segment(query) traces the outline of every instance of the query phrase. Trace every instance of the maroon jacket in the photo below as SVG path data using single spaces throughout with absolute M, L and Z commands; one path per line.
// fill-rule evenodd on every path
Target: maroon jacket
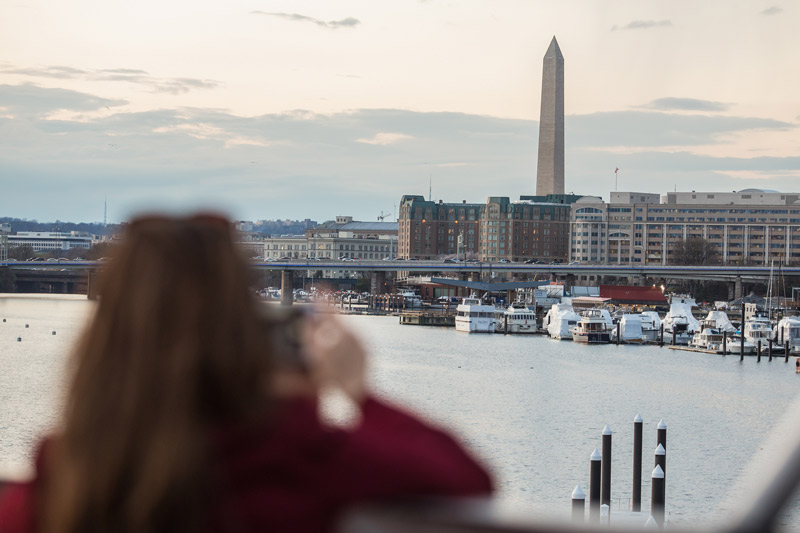
M 356 503 L 412 495 L 481 496 L 492 492 L 492 483 L 486 471 L 450 436 L 397 409 L 370 397 L 363 405 L 361 425 L 351 430 L 334 429 L 321 424 L 314 402 L 299 400 L 290 402 L 273 420 L 259 428 L 224 430 L 213 438 L 216 462 L 213 468 L 213 506 L 209 513 L 208 532 L 239 531 L 278 531 L 313 532 L 330 530 L 340 511 Z M 35 532 L 34 497 L 37 480 L 42 478 L 41 461 L 37 461 L 37 478 L 30 482 L 10 485 L 0 493 L 0 533 L 31 533 Z

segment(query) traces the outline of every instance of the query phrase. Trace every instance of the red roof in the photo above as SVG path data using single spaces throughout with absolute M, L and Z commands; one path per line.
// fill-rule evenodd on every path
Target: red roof
M 600 297 L 605 298 L 609 298 L 615 303 L 646 304 L 666 304 L 667 300 L 661 290 L 657 287 L 628 286 L 608 285 L 600 285 Z

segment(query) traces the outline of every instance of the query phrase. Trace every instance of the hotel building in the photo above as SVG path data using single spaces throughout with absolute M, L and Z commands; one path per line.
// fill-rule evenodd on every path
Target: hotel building
M 581 197 L 572 195 L 554 194 L 543 196 L 524 196 L 517 202 L 511 202 L 508 197 L 489 197 L 485 204 L 465 203 L 450 203 L 427 201 L 420 195 L 404 195 L 401 200 L 399 215 L 399 253 L 400 257 L 434 260 L 449 256 L 463 258 L 468 257 L 491 262 L 506 260 L 517 262 L 532 259 L 549 262 L 566 260 L 568 253 L 570 203 Z
M 756 189 L 748 189 L 736 192 L 672 192 L 660 197 L 657 193 L 611 192 L 609 204 L 597 197 L 583 197 L 574 204 L 570 220 L 570 260 L 596 264 L 643 264 L 666 265 L 673 264 L 673 250 L 678 242 L 690 238 L 702 238 L 717 250 L 720 264 L 741 264 L 768 265 L 772 262 L 787 264 L 800 262 L 800 194 L 788 194 Z

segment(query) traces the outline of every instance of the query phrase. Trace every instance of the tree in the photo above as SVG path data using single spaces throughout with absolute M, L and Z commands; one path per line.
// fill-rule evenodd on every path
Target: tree
M 8 251 L 8 257 L 19 261 L 23 261 L 36 256 L 36 254 L 32 246 L 28 245 L 24 245 L 22 246 L 10 247 Z
M 698 266 L 703 265 L 714 265 L 719 264 L 719 253 L 715 244 L 703 238 L 692 237 L 679 240 L 672 246 L 672 263 L 676 265 Z
M 96 244 L 89 249 L 85 251 L 84 258 L 88 260 L 95 260 L 99 259 L 103 257 L 108 257 L 111 253 L 114 248 L 115 244 L 108 242 L 101 242 Z

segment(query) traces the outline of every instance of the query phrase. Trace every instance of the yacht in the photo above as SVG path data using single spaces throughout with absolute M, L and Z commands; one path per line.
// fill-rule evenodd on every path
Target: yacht
M 789 345 L 790 352 L 796 353 L 800 352 L 800 317 L 794 316 L 792 317 L 783 317 L 778 323 L 775 329 L 775 336 L 776 342 L 784 346 L 787 341 Z
M 422 307 L 422 301 L 419 295 L 418 295 L 412 291 L 402 291 L 397 294 L 402 297 L 405 303 L 405 307 L 409 308 L 418 307 Z
M 699 323 L 692 315 L 691 308 L 696 305 L 692 298 L 682 297 L 673 297 L 671 301 L 670 309 L 663 321 L 664 327 L 664 341 L 670 343 L 675 339 L 675 344 L 682 345 L 687 345 L 691 340 L 695 332 L 699 327 Z
M 704 319 L 700 323 L 700 328 L 695 333 L 688 345 L 699 349 L 716 351 L 721 349 L 723 342 L 723 332 L 717 328 L 715 320 Z
M 611 341 L 616 343 L 619 330 L 619 343 L 640 344 L 644 342 L 643 325 L 643 320 L 641 314 L 623 314 L 619 320 L 618 325 L 611 329 L 610 333 Z
M 657 312 L 653 311 L 645 311 L 640 313 L 642 334 L 643 342 L 657 342 L 659 341 L 661 326 L 661 320 Z
M 572 328 L 572 338 L 574 342 L 589 344 L 606 344 L 610 342 L 610 336 L 606 318 L 600 309 L 589 309 L 583 313 L 578 323 Z
M 519 334 L 530 333 L 536 333 L 538 329 L 535 312 L 527 307 L 523 302 L 515 302 L 503 312 L 497 312 L 497 322 L 496 326 L 498 332 L 519 333 Z
M 572 340 L 572 330 L 582 318 L 574 311 L 571 304 L 563 303 L 553 304 L 544 319 L 543 323 L 543 327 L 547 329 L 547 332 L 550 337 L 559 340 Z
M 455 327 L 456 331 L 483 333 L 491 333 L 495 332 L 496 326 L 495 306 L 482 303 L 480 299 L 476 297 L 465 298 L 456 308 Z
M 769 318 L 762 312 L 757 312 L 745 321 L 743 334 L 746 340 L 752 344 L 757 349 L 760 341 L 762 351 L 767 351 L 769 342 L 772 337 L 772 329 Z
M 752 355 L 755 351 L 755 346 L 750 342 L 746 340 L 742 340 L 741 332 L 738 330 L 727 340 L 726 344 L 727 352 L 733 355 Z

